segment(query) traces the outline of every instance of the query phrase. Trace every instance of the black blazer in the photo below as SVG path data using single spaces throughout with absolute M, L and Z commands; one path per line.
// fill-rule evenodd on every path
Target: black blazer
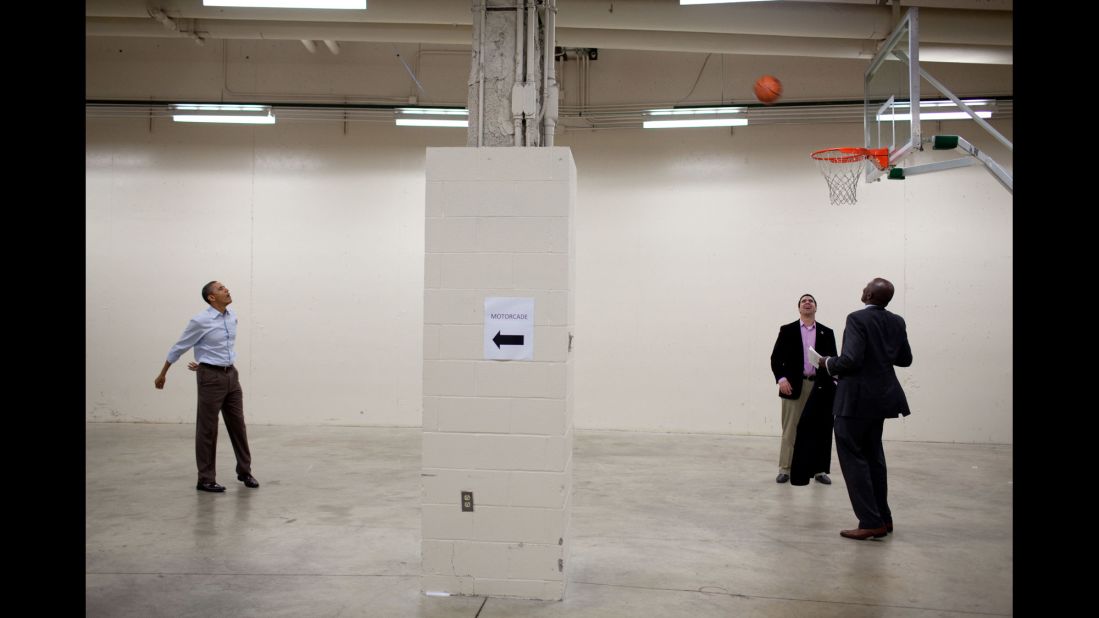
M 909 416 L 910 411 L 905 394 L 896 375 L 894 366 L 909 367 L 913 360 L 904 319 L 880 306 L 872 305 L 848 315 L 843 340 L 843 355 L 827 360 L 828 373 L 839 378 L 833 411 L 836 416 L 871 418 L 895 418 L 899 415 Z
M 805 358 L 802 345 L 800 319 L 788 324 L 781 326 L 771 357 L 771 367 L 776 383 L 784 376 L 791 385 L 793 393 L 788 396 L 778 393 L 781 398 L 798 399 L 801 394 Z M 837 352 L 834 331 L 817 321 L 816 326 L 816 343 L 813 348 L 823 356 L 836 356 Z M 824 375 L 822 371 L 819 375 Z

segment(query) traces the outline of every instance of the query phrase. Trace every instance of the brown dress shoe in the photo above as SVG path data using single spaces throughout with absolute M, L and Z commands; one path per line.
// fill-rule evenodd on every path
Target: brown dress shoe
M 857 540 L 865 540 L 871 538 L 881 538 L 886 536 L 888 532 L 887 528 L 883 526 L 884 527 L 869 529 L 859 528 L 848 530 L 841 530 L 840 534 L 844 537 Z

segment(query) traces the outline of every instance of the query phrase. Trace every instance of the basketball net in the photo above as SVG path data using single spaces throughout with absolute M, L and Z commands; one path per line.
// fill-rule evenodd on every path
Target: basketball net
M 882 170 L 888 165 L 888 150 L 843 147 L 820 150 L 811 153 L 811 157 L 818 162 L 818 166 L 828 185 L 831 205 L 856 204 L 856 187 L 865 167 L 864 160 L 870 160 Z

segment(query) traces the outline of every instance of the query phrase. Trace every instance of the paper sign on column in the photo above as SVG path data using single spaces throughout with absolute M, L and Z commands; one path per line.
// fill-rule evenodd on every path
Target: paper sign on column
M 486 297 L 484 308 L 484 358 L 500 360 L 533 360 L 534 298 L 498 297 Z

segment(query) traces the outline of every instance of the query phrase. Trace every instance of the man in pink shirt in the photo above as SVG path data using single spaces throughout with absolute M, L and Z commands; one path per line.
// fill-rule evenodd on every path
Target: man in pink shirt
M 771 356 L 771 366 L 782 403 L 781 414 L 782 437 L 779 458 L 779 472 L 775 482 L 805 485 L 811 476 L 823 484 L 832 484 L 829 477 L 831 454 L 833 383 L 827 376 L 817 381 L 817 368 L 809 359 L 808 351 L 811 346 L 821 355 L 836 355 L 835 331 L 816 321 L 817 303 L 812 294 L 803 294 L 798 301 L 799 319 L 781 327 Z

